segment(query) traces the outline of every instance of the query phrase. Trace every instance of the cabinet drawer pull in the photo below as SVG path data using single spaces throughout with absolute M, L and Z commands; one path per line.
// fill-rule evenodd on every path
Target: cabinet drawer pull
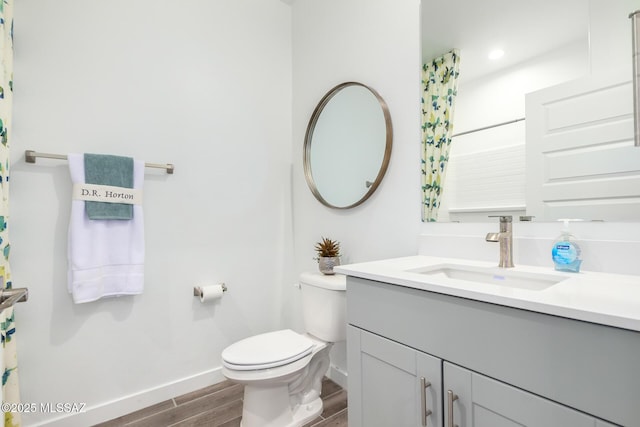
M 421 414 L 422 426 L 427 426 L 427 417 L 431 415 L 432 411 L 427 408 L 427 402 L 426 389 L 431 386 L 431 383 L 427 381 L 424 377 L 420 377 L 421 397 Z
M 458 427 L 458 425 L 454 423 L 453 406 L 453 402 L 457 400 L 458 398 L 459 397 L 450 390 L 447 391 L 448 409 L 448 427 Z

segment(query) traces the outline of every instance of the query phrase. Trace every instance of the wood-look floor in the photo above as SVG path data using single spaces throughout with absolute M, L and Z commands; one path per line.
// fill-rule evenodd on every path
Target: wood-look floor
M 163 402 L 94 426 L 95 427 L 193 427 L 197 426 L 216 427 L 240 427 L 242 408 L 243 386 L 229 381 L 225 381 Z M 334 382 L 325 378 L 322 384 L 323 413 L 317 418 L 303 427 L 347 427 L 347 392 Z

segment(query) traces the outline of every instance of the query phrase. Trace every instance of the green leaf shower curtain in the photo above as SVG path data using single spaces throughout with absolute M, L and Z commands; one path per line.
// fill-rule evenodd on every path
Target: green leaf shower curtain
M 12 288 L 10 267 L 8 262 L 10 247 L 8 232 L 9 216 L 9 145 L 11 133 L 13 61 L 13 0 L 0 0 L 0 145 L 0 275 L 1 285 L 6 288 Z M 5 356 L 1 359 L 3 402 L 19 403 L 19 394 L 17 368 L 17 358 L 15 338 L 14 309 L 10 307 L 0 315 L 0 331 Z M 4 417 L 4 425 L 8 427 L 21 425 L 21 420 L 19 412 L 5 412 Z
M 443 56 L 435 59 L 428 64 L 423 64 L 422 77 L 423 92 L 422 99 L 422 184 L 423 199 L 422 222 L 436 221 L 441 200 L 441 196 L 449 155 L 449 151 L 453 126 L 452 121 L 459 74 L 459 53 L 455 49 Z

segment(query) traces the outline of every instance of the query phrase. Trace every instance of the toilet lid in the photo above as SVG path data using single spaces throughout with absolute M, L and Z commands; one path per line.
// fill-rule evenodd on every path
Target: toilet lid
M 222 353 L 222 358 L 225 365 L 233 369 L 246 370 L 265 369 L 284 365 L 305 357 L 312 352 L 313 342 L 307 337 L 288 329 L 253 336 L 240 341 L 226 348 Z

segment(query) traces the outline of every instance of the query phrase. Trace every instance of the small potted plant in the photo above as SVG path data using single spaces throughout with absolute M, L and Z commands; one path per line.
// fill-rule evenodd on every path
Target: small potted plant
M 322 237 L 322 240 L 316 243 L 315 248 L 318 256 L 317 259 L 320 272 L 326 275 L 334 275 L 333 267 L 340 264 L 340 243 L 334 240 Z

